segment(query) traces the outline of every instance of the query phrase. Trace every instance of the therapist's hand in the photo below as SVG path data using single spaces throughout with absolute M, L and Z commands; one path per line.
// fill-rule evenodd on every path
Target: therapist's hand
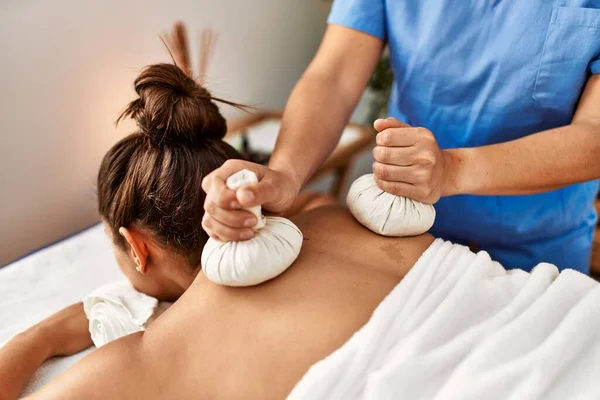
M 202 222 L 202 227 L 212 238 L 222 241 L 238 241 L 252 239 L 255 233 L 252 229 L 257 221 L 253 214 L 243 209 L 249 207 L 260 205 L 266 210 L 273 213 L 282 213 L 289 209 L 298 194 L 300 187 L 291 177 L 283 172 L 273 170 L 261 165 L 241 160 L 229 160 L 212 172 L 203 179 L 202 186 L 207 195 L 204 206 L 205 212 Z M 257 175 L 259 182 L 254 184 L 247 185 L 234 192 L 226 187 L 226 178 L 243 169 L 247 169 L 252 171 Z
M 435 204 L 445 192 L 445 184 L 447 180 L 447 155 L 440 149 L 432 132 L 425 128 L 415 128 L 391 117 L 386 119 L 377 119 L 373 125 L 378 132 L 376 139 L 377 146 L 373 149 L 373 154 L 376 161 L 373 166 L 373 171 L 377 185 L 383 190 L 393 194 L 410 198 L 428 204 Z

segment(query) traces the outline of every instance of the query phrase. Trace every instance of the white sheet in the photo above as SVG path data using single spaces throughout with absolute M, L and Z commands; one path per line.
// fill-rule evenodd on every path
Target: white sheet
M 556 267 L 549 264 L 539 264 L 531 274 L 518 270 L 507 271 L 483 252 L 476 255 L 464 247 L 436 240 L 402 281 L 378 307 L 369 322 L 354 335 L 346 344 L 310 369 L 293 391 L 289 399 L 425 399 L 599 399 L 600 393 L 600 285 L 590 278 L 572 270 L 566 270 L 559 275 Z
M 563 272 L 557 279 L 557 270 L 548 264 L 540 265 L 531 275 L 521 271 L 506 271 L 483 252 L 476 256 L 464 248 L 437 240 L 423 256 L 407 276 L 377 309 L 370 321 L 340 349 L 312 367 L 291 395 L 291 399 L 343 399 L 362 398 L 375 399 L 398 398 L 398 393 L 409 399 L 506 399 L 577 399 L 600 398 L 600 291 L 597 282 L 574 271 Z M 4 344 L 14 335 L 65 306 L 75 302 L 99 286 L 122 278 L 114 260 L 109 242 L 99 225 L 0 270 L 0 344 Z M 87 354 L 90 350 L 75 356 L 49 361 L 36 374 L 26 394 L 47 382 Z
M 0 269 L 0 346 L 8 341 L 11 337 L 66 306 L 79 301 L 94 289 L 106 283 L 124 279 L 114 259 L 109 240 L 104 233 L 102 225 L 97 225 L 68 239 Z M 25 394 L 46 383 L 92 350 L 88 350 L 71 357 L 53 359 L 46 363 L 36 374 Z

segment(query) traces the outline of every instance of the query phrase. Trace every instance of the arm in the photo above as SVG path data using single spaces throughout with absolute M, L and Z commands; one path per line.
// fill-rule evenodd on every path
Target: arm
M 144 368 L 145 364 L 142 361 L 143 332 L 139 332 L 116 340 L 91 353 L 73 367 L 26 399 L 50 400 L 55 399 L 105 399 L 162 398 L 160 388 L 160 380 L 152 367 Z
M 282 213 L 289 209 L 301 188 L 327 156 L 332 152 L 375 67 L 383 47 L 382 40 L 364 33 L 337 25 L 330 25 L 315 57 L 294 89 L 286 107 L 278 140 L 268 168 L 260 165 L 238 160 L 229 160 L 221 167 L 212 172 L 203 179 L 202 186 L 207 195 L 204 206 L 206 211 L 202 221 L 203 228 L 212 237 L 221 241 L 247 240 L 253 237 L 256 220 L 252 214 L 240 209 L 260 205 L 269 212 Z M 248 185 L 235 192 L 227 188 L 225 183 L 228 177 L 244 168 L 251 170 L 256 173 L 260 183 Z
M 91 346 L 92 342 L 88 329 L 88 321 L 81 303 L 78 303 L 62 310 L 24 332 L 17 335 L 4 346 L 0 350 L 0 400 L 16 399 L 22 392 L 31 378 L 44 361 L 54 356 L 64 356 L 74 354 Z
M 334 149 L 342 132 L 359 100 L 372 74 L 383 48 L 383 41 L 373 36 L 341 26 L 329 25 L 317 54 L 293 90 L 286 106 L 277 142 L 269 163 L 271 169 L 286 172 L 293 177 L 298 190 L 310 177 L 318 167 Z
M 5 400 L 17 399 L 20 394 L 22 393 L 30 379 L 45 360 L 51 357 L 52 353 L 49 343 L 42 337 L 38 333 L 37 329 L 32 328 L 20 334 L 19 334 L 9 341 L 0 351 L 0 385 L 3 389 L 0 393 L 0 399 Z
M 455 183 L 447 188 L 445 195 L 466 193 L 470 194 L 505 195 L 530 194 L 556 189 L 567 185 L 600 178 L 600 80 L 600 75 L 594 75 L 589 79 L 571 124 L 566 126 L 545 131 L 509 142 L 469 149 L 448 150 L 452 164 L 450 171 L 455 171 L 450 181 Z
M 432 132 L 424 128 L 412 128 L 393 118 L 376 121 L 377 145 L 373 152 L 376 162 L 372 167 L 378 184 L 385 191 L 431 204 L 437 202 L 440 197 L 461 194 L 492 195 L 518 195 L 544 192 L 572 184 L 600 178 L 600 106 L 600 74 L 589 79 L 571 124 L 565 126 L 533 134 L 513 141 L 480 147 L 443 150 L 439 148 Z

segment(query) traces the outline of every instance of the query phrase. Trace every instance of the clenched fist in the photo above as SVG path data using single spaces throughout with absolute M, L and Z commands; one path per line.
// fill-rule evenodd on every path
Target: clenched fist
M 253 238 L 255 234 L 252 228 L 257 222 L 256 217 L 251 213 L 243 208 L 261 205 L 264 209 L 273 213 L 282 213 L 291 207 L 299 191 L 299 187 L 291 177 L 282 172 L 276 171 L 264 166 L 241 160 L 228 160 L 219 168 L 213 171 L 203 179 L 202 188 L 206 192 L 205 209 L 202 226 L 207 233 L 213 238 L 224 242 L 246 240 Z M 229 190 L 226 185 L 226 178 L 243 169 L 247 169 L 253 171 L 259 179 L 258 183 L 248 185 L 236 191 Z
M 391 117 L 386 119 L 377 119 L 373 125 L 378 132 L 376 139 L 377 146 L 373 149 L 373 154 L 376 161 L 373 166 L 373 171 L 377 185 L 387 192 L 429 204 L 435 204 L 445 192 L 445 187 L 447 179 L 448 155 L 440 149 L 432 132 L 425 128 L 413 127 Z

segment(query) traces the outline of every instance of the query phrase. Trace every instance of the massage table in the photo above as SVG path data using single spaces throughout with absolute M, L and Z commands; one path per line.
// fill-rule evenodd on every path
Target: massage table
M 600 399 L 600 289 L 600 284 L 574 270 L 560 272 L 551 264 L 541 264 L 530 273 L 518 270 L 507 271 L 484 252 L 476 254 L 465 247 L 436 240 L 401 282 L 376 309 L 370 321 L 339 349 L 311 367 L 290 395 L 290 399 L 330 400 L 355 398 L 377 400 L 404 398 L 411 399 Z M 16 334 L 64 307 L 80 300 L 94 289 L 106 283 L 124 279 L 114 260 L 110 244 L 101 225 L 96 225 L 65 240 L 48 247 L 0 269 L 0 346 Z M 51 360 L 38 370 L 24 394 L 30 393 L 62 372 L 91 351 L 89 349 L 74 356 Z
M 0 268 L 0 347 L 15 335 L 63 308 L 71 304 L 81 301 L 84 296 L 103 284 L 125 279 L 115 261 L 110 243 L 100 223 L 58 243 L 47 247 L 8 265 Z M 24 395 L 28 394 L 51 380 L 87 354 L 93 349 L 89 349 L 74 356 L 49 360 L 37 371 Z

